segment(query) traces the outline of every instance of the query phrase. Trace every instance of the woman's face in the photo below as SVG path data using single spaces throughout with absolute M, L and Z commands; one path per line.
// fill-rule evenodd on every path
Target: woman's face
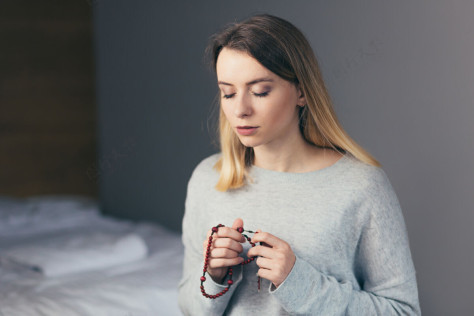
M 216 65 L 216 69 L 221 98 L 221 107 L 229 123 L 244 146 L 251 147 L 265 146 L 272 149 L 282 148 L 297 137 L 301 137 L 298 124 L 298 106 L 305 105 L 304 97 L 300 97 L 300 92 L 295 85 L 283 79 L 267 69 L 256 60 L 245 52 L 224 48 L 219 54 Z

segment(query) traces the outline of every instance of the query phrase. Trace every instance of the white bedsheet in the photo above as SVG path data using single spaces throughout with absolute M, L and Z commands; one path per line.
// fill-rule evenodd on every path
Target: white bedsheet
M 181 315 L 177 302 L 177 286 L 182 272 L 183 248 L 179 234 L 169 231 L 158 225 L 150 223 L 133 223 L 102 216 L 89 214 L 89 220 L 83 218 L 79 223 L 66 223 L 68 219 L 58 219 L 59 227 L 55 227 L 51 222 L 47 223 L 48 230 L 41 229 L 42 221 L 38 217 L 34 224 L 25 217 L 26 226 L 15 221 L 17 229 L 24 230 L 20 233 L 12 230 L 12 234 L 4 233 L 0 238 L 0 251 L 15 244 L 21 243 L 35 234 L 42 234 L 54 232 L 63 233 L 68 229 L 96 230 L 130 234 L 135 234 L 144 240 L 148 249 L 148 256 L 144 259 L 109 268 L 81 273 L 74 273 L 51 278 L 46 277 L 40 273 L 4 259 L 0 259 L 0 316 L 37 316 L 41 315 L 56 316 L 132 316 Z M 30 233 L 27 229 L 28 225 L 34 226 Z M 0 222 L 2 217 L 2 210 L 0 206 Z

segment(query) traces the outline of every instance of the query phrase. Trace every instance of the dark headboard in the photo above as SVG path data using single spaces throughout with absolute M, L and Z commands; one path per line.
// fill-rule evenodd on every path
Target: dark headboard
M 33 0 L 23 1 L 8 0 L 0 2 L 0 20 L 2 25 L 0 35 L 1 48 L 0 65 L 0 194 L 18 196 L 58 193 L 97 195 L 97 185 L 94 175 L 96 156 L 96 128 L 94 78 L 92 9 L 90 1 L 37 1 Z

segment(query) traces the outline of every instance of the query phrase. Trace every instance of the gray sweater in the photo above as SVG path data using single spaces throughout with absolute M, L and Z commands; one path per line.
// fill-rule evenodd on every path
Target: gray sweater
M 185 315 L 371 315 L 420 315 L 416 277 L 410 250 L 407 230 L 397 197 L 384 171 L 380 168 L 363 163 L 347 153 L 334 164 L 321 170 L 303 173 L 292 173 L 273 171 L 253 166 L 250 171 L 254 182 L 236 190 L 220 192 L 214 189 L 219 177 L 219 173 L 212 168 L 220 154 L 213 155 L 203 160 L 195 169 L 189 181 L 183 221 L 183 241 L 185 252 L 182 280 L 179 285 L 179 305 Z M 261 290 L 257 291 L 257 266 L 255 262 L 234 267 L 233 284 L 227 294 L 215 299 L 204 298 L 199 290 L 203 267 L 203 242 L 209 229 L 219 223 L 230 227 L 237 216 L 243 219 L 245 229 L 254 231 L 258 229 L 271 233 L 289 244 L 296 256 L 296 261 L 286 280 L 276 289 L 267 279 L 262 279 Z M 216 284 L 206 273 L 207 279 L 204 283 L 206 293 L 213 294 L 220 292 L 227 285 Z M 241 256 L 245 257 L 250 245 L 246 242 Z

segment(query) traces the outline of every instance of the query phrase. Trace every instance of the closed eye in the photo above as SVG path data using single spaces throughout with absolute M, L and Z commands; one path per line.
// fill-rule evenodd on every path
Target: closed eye
M 224 95 L 223 94 L 223 98 L 228 99 L 232 98 L 235 94 L 234 92 L 234 94 Z
M 268 95 L 269 94 L 268 90 L 267 92 L 259 93 L 251 93 L 257 97 L 264 97 Z M 232 98 L 235 94 L 235 93 L 231 94 L 225 94 L 222 96 L 224 99 L 228 99 Z
M 252 93 L 256 96 L 259 97 L 263 97 L 267 96 L 269 92 L 264 92 L 262 93 Z

